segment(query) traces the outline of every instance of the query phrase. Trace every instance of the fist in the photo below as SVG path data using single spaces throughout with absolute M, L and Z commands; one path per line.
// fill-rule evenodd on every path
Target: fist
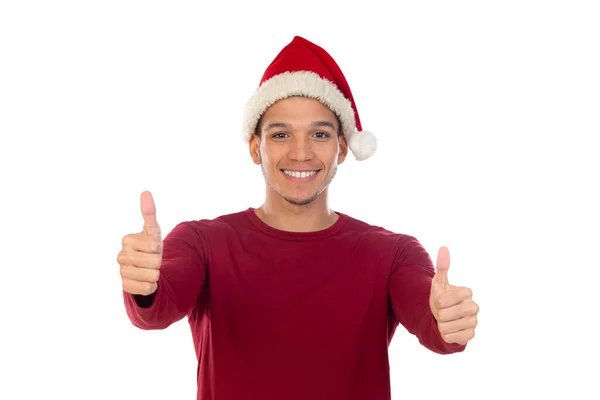
M 150 192 L 143 192 L 141 195 L 141 208 L 144 224 L 142 232 L 124 236 L 122 240 L 122 249 L 119 253 L 117 259 L 120 266 L 120 275 L 122 279 L 123 290 L 134 295 L 150 295 L 156 291 L 160 272 L 160 268 L 162 261 L 162 240 L 161 231 L 156 218 L 156 211 L 154 201 Z
M 478 322 L 477 316 L 479 311 L 479 305 L 473 301 L 473 294 L 470 288 L 451 285 L 448 280 L 448 272 L 450 264 L 450 257 L 448 248 L 444 246 L 440 248 L 436 265 L 436 272 L 433 278 L 430 296 L 430 308 L 438 324 L 439 331 L 444 341 L 448 343 L 455 343 L 464 345 L 474 338 L 475 332 Z

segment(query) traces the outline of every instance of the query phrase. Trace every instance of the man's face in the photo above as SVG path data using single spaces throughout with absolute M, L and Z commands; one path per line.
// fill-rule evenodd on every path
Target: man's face
M 287 202 L 297 205 L 306 205 L 316 199 L 328 186 L 336 174 L 338 164 L 344 162 L 348 149 L 344 136 L 338 136 L 339 123 L 333 112 L 317 100 L 301 97 L 293 97 L 278 101 L 265 112 L 257 128 L 259 135 L 254 135 L 250 142 L 250 152 L 254 162 L 261 165 L 264 177 L 271 190 L 283 197 Z

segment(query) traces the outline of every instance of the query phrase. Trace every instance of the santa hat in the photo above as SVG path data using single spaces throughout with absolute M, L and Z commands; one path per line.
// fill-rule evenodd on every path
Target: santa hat
M 272 105 L 279 100 L 293 96 L 302 96 L 317 99 L 334 112 L 340 120 L 342 132 L 346 138 L 349 148 L 357 160 L 364 160 L 370 157 L 375 153 L 377 145 L 376 137 L 370 131 L 363 131 L 355 102 L 349 86 L 340 68 L 335 61 L 324 49 L 301 37 L 295 36 L 289 44 L 285 46 L 265 71 L 258 88 L 246 105 L 244 115 L 244 126 L 243 131 L 245 139 L 250 140 L 263 113 Z

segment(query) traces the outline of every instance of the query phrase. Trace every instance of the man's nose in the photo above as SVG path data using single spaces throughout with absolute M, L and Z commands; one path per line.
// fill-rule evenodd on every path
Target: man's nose
M 291 142 L 291 147 L 289 157 L 297 161 L 305 161 L 310 160 L 313 156 L 312 142 L 311 142 L 310 138 L 296 136 Z

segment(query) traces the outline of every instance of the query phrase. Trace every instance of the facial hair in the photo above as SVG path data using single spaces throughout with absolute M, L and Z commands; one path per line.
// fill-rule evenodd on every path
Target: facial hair
M 319 197 L 327 188 L 332 181 L 335 176 L 337 172 L 337 165 L 335 165 L 328 180 L 323 183 L 321 187 L 311 198 L 305 199 L 290 198 L 279 188 L 273 182 L 269 180 L 261 160 L 261 169 L 264 178 L 267 184 L 286 201 L 291 204 L 301 206 L 307 205 L 311 203 Z

